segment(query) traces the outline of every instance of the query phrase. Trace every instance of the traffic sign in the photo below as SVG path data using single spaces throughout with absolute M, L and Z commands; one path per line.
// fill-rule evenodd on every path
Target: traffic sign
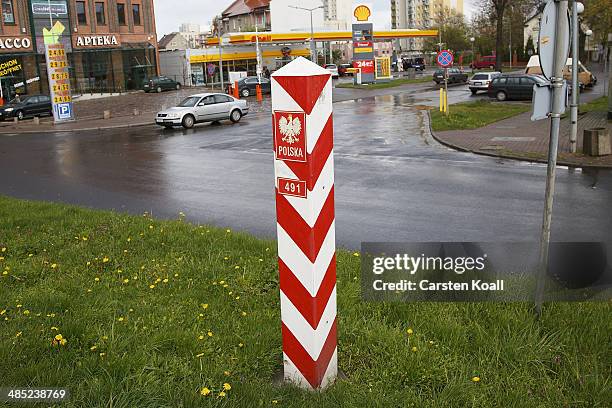
M 441 50 L 437 55 L 437 64 L 442 67 L 445 68 L 452 66 L 454 59 L 453 53 L 447 50 Z
M 567 17 L 568 23 L 564 30 L 559 30 L 556 26 L 556 18 L 557 8 L 554 0 L 549 0 L 544 9 L 540 24 L 540 29 L 538 43 L 540 65 L 542 70 L 542 75 L 549 80 L 553 76 L 553 72 L 555 49 L 555 43 L 556 37 L 560 37 L 560 51 L 557 55 L 558 60 L 557 65 L 564 67 L 569 56 L 570 44 L 570 22 L 569 13 Z

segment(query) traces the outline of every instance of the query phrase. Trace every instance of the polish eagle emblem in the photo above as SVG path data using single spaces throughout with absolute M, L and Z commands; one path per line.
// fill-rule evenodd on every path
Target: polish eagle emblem
M 288 116 L 282 116 L 280 119 L 278 124 L 280 132 L 283 136 L 282 140 L 290 145 L 294 143 L 299 142 L 298 136 L 300 135 L 302 128 L 302 124 L 299 118 L 297 117 L 294 118 L 290 113 Z

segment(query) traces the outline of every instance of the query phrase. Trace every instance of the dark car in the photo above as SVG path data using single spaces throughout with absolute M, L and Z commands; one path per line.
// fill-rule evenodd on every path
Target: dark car
M 448 68 L 448 83 L 466 83 L 468 80 L 468 75 L 462 71 L 456 68 Z M 444 69 L 439 69 L 434 72 L 433 76 L 433 80 L 436 84 L 440 84 L 444 82 Z
M 160 93 L 165 90 L 178 90 L 182 87 L 180 83 L 164 76 L 157 76 L 151 78 L 145 82 L 143 88 L 146 93 L 153 91 Z
M 17 117 L 20 121 L 26 117 L 30 117 L 46 115 L 53 115 L 53 110 L 51 102 L 51 98 L 47 95 L 31 95 L 29 96 L 20 96 L 20 99 L 15 98 L 8 103 L 0 107 L 0 121 L 4 121 L 5 119 Z
M 505 75 L 493 79 L 489 85 L 488 90 L 488 97 L 495 98 L 499 101 L 504 101 L 509 99 L 520 100 L 531 100 L 533 96 L 533 88 L 536 83 L 540 83 L 541 84 L 546 82 L 544 78 L 536 75 L 526 75 Z
M 257 76 L 251 76 L 240 79 L 238 82 L 238 86 L 239 94 L 243 97 L 247 97 L 256 94 L 256 88 L 259 82 Z M 261 85 L 262 93 L 271 93 L 271 84 L 269 79 L 261 76 Z
M 342 77 L 343 76 L 353 76 L 353 73 L 349 71 L 348 70 L 353 68 L 352 64 L 341 64 L 338 68 L 339 75 Z

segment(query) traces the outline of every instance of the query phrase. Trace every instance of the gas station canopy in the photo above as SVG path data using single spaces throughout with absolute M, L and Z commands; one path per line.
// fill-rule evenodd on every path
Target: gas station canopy
M 301 42 L 309 41 L 312 38 L 310 32 L 291 32 L 285 33 L 263 32 L 258 33 L 252 32 L 245 32 L 241 33 L 232 33 L 228 34 L 223 37 L 223 44 L 235 44 L 235 45 L 255 43 L 258 38 L 260 43 L 278 43 Z M 422 37 L 438 37 L 438 30 L 399 29 L 374 31 L 373 36 L 374 40 L 381 40 Z M 352 41 L 352 34 L 350 31 L 320 31 L 314 33 L 314 41 Z M 213 46 L 218 45 L 220 39 L 216 38 L 209 38 L 206 42 L 206 46 Z

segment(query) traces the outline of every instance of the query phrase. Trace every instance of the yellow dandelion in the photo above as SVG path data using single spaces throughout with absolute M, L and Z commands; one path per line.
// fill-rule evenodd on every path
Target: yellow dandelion
M 58 327 L 53 326 L 52 325 L 51 330 L 58 331 L 59 330 Z
M 241 266 L 237 265 L 236 264 L 235 269 L 240 269 L 240 267 Z
M 17 308 L 21 308 L 22 306 L 22 304 L 17 304 L 16 306 Z
M 156 285 L 152 284 L 148 287 L 151 289 L 155 288 L 155 286 Z
M 237 300 L 241 299 L 240 298 L 240 296 L 238 296 L 234 299 Z
M 242 316 L 246 316 L 248 314 L 244 311 L 242 312 L 241 313 Z
M 209 305 L 207 304 L 201 304 L 201 306 L 203 309 L 207 309 Z
M 169 280 L 167 278 L 163 279 L 162 283 L 163 282 L 164 283 L 168 283 Z
M 89 261 L 87 261 L 86 265 L 89 266 L 91 265 L 91 262 Z
M 208 333 L 207 333 L 209 337 L 212 337 L 213 335 L 212 331 L 208 331 Z
M 475 383 L 480 381 L 480 377 L 476 376 L 475 376 L 471 378 L 472 382 L 476 382 Z
M 407 334 L 410 335 L 414 334 L 413 333 L 413 330 L 410 328 L 407 329 Z
M 66 339 L 62 339 L 59 341 L 60 345 L 65 346 L 67 342 L 67 340 Z
M 82 238 L 83 241 L 88 241 L 88 237 L 84 236 Z
M 29 253 L 31 254 L 28 254 L 28 257 L 33 257 L 33 254 Z
M 231 385 L 228 383 L 224 383 L 223 385 L 223 389 L 227 391 L 231 390 Z
M 355 252 L 354 251 L 353 256 L 358 257 L 359 257 L 359 253 L 357 252 Z
M 118 320 L 120 322 L 124 321 L 124 317 L 119 317 Z
M 196 358 L 200 358 L 200 357 L 204 356 L 205 353 L 200 353 L 196 355 Z
M 227 233 L 231 233 L 231 230 L 229 229 L 226 230 Z
M 128 282 L 129 284 L 129 278 L 127 278 L 122 281 L 127 284 Z
M 411 350 L 413 351 L 411 352 L 417 352 L 417 350 L 418 350 L 416 346 L 413 346 Z
M 204 317 L 204 314 L 200 313 L 198 316 L 201 318 Z
M 100 278 L 99 277 L 95 277 L 94 280 L 95 282 L 99 282 L 100 280 Z
M 5 270 L 5 272 L 4 270 L 2 274 L 4 275 L 8 275 L 8 271 Z
M 179 275 L 180 274 L 176 273 L 174 275 L 175 278 L 179 277 Z
M 273 405 L 274 404 L 278 404 L 278 400 L 272 400 Z
M 97 350 L 97 346 L 95 345 L 94 345 L 90 347 L 90 351 L 94 351 Z
M 149 229 L 153 229 L 154 227 L 155 226 L 151 225 L 150 224 Z
M 201 389 L 200 392 L 201 395 L 206 396 L 210 394 L 211 392 L 211 390 L 209 388 L 205 387 Z
M 55 340 L 59 341 L 63 339 L 63 338 L 62 334 L 58 334 L 54 337 L 55 339 Z
M 89 293 L 92 292 L 92 289 L 87 289 L 88 294 Z
M 30 313 L 30 311 L 26 309 L 26 310 L 23 311 L 24 316 L 25 315 L 29 315 Z
M 218 395 L 219 398 L 222 398 L 226 396 L 226 393 L 223 391 L 221 391 Z
M 199 340 L 203 340 L 204 339 L 204 335 L 200 335 L 198 338 Z
M 104 340 L 108 340 L 108 336 L 104 335 L 106 336 L 102 336 L 103 341 Z
M 131 278 L 134 280 L 138 280 L 138 275 L 137 277 L 136 275 Z
M 20 337 L 22 335 L 22 331 L 20 331 L 16 333 L 15 337 Z
M 2 247 L 1 252 L 6 252 L 7 248 L 6 247 Z
M 223 280 L 218 283 L 222 285 L 225 284 L 225 281 Z
M 224 375 L 226 376 L 230 376 L 230 372 L 228 371 L 224 371 Z
M 4 309 L 0 311 L 0 315 L 4 315 L 6 313 L 6 309 Z
M 108 257 L 104 257 L 103 259 L 103 263 L 108 263 L 109 262 L 109 258 Z
M 103 352 L 99 353 L 100 358 L 101 357 L 103 357 L 107 354 L 104 352 Z
M 263 259 L 261 258 L 259 258 L 259 262 L 263 262 Z
M 223 287 L 226 288 L 229 286 L 228 284 L 224 284 Z
M 55 263 L 51 264 L 51 268 L 54 269 L 58 268 L 57 267 L 57 265 L 58 264 Z
M 244 344 L 243 343 L 239 343 L 238 345 L 240 348 L 244 347 Z

